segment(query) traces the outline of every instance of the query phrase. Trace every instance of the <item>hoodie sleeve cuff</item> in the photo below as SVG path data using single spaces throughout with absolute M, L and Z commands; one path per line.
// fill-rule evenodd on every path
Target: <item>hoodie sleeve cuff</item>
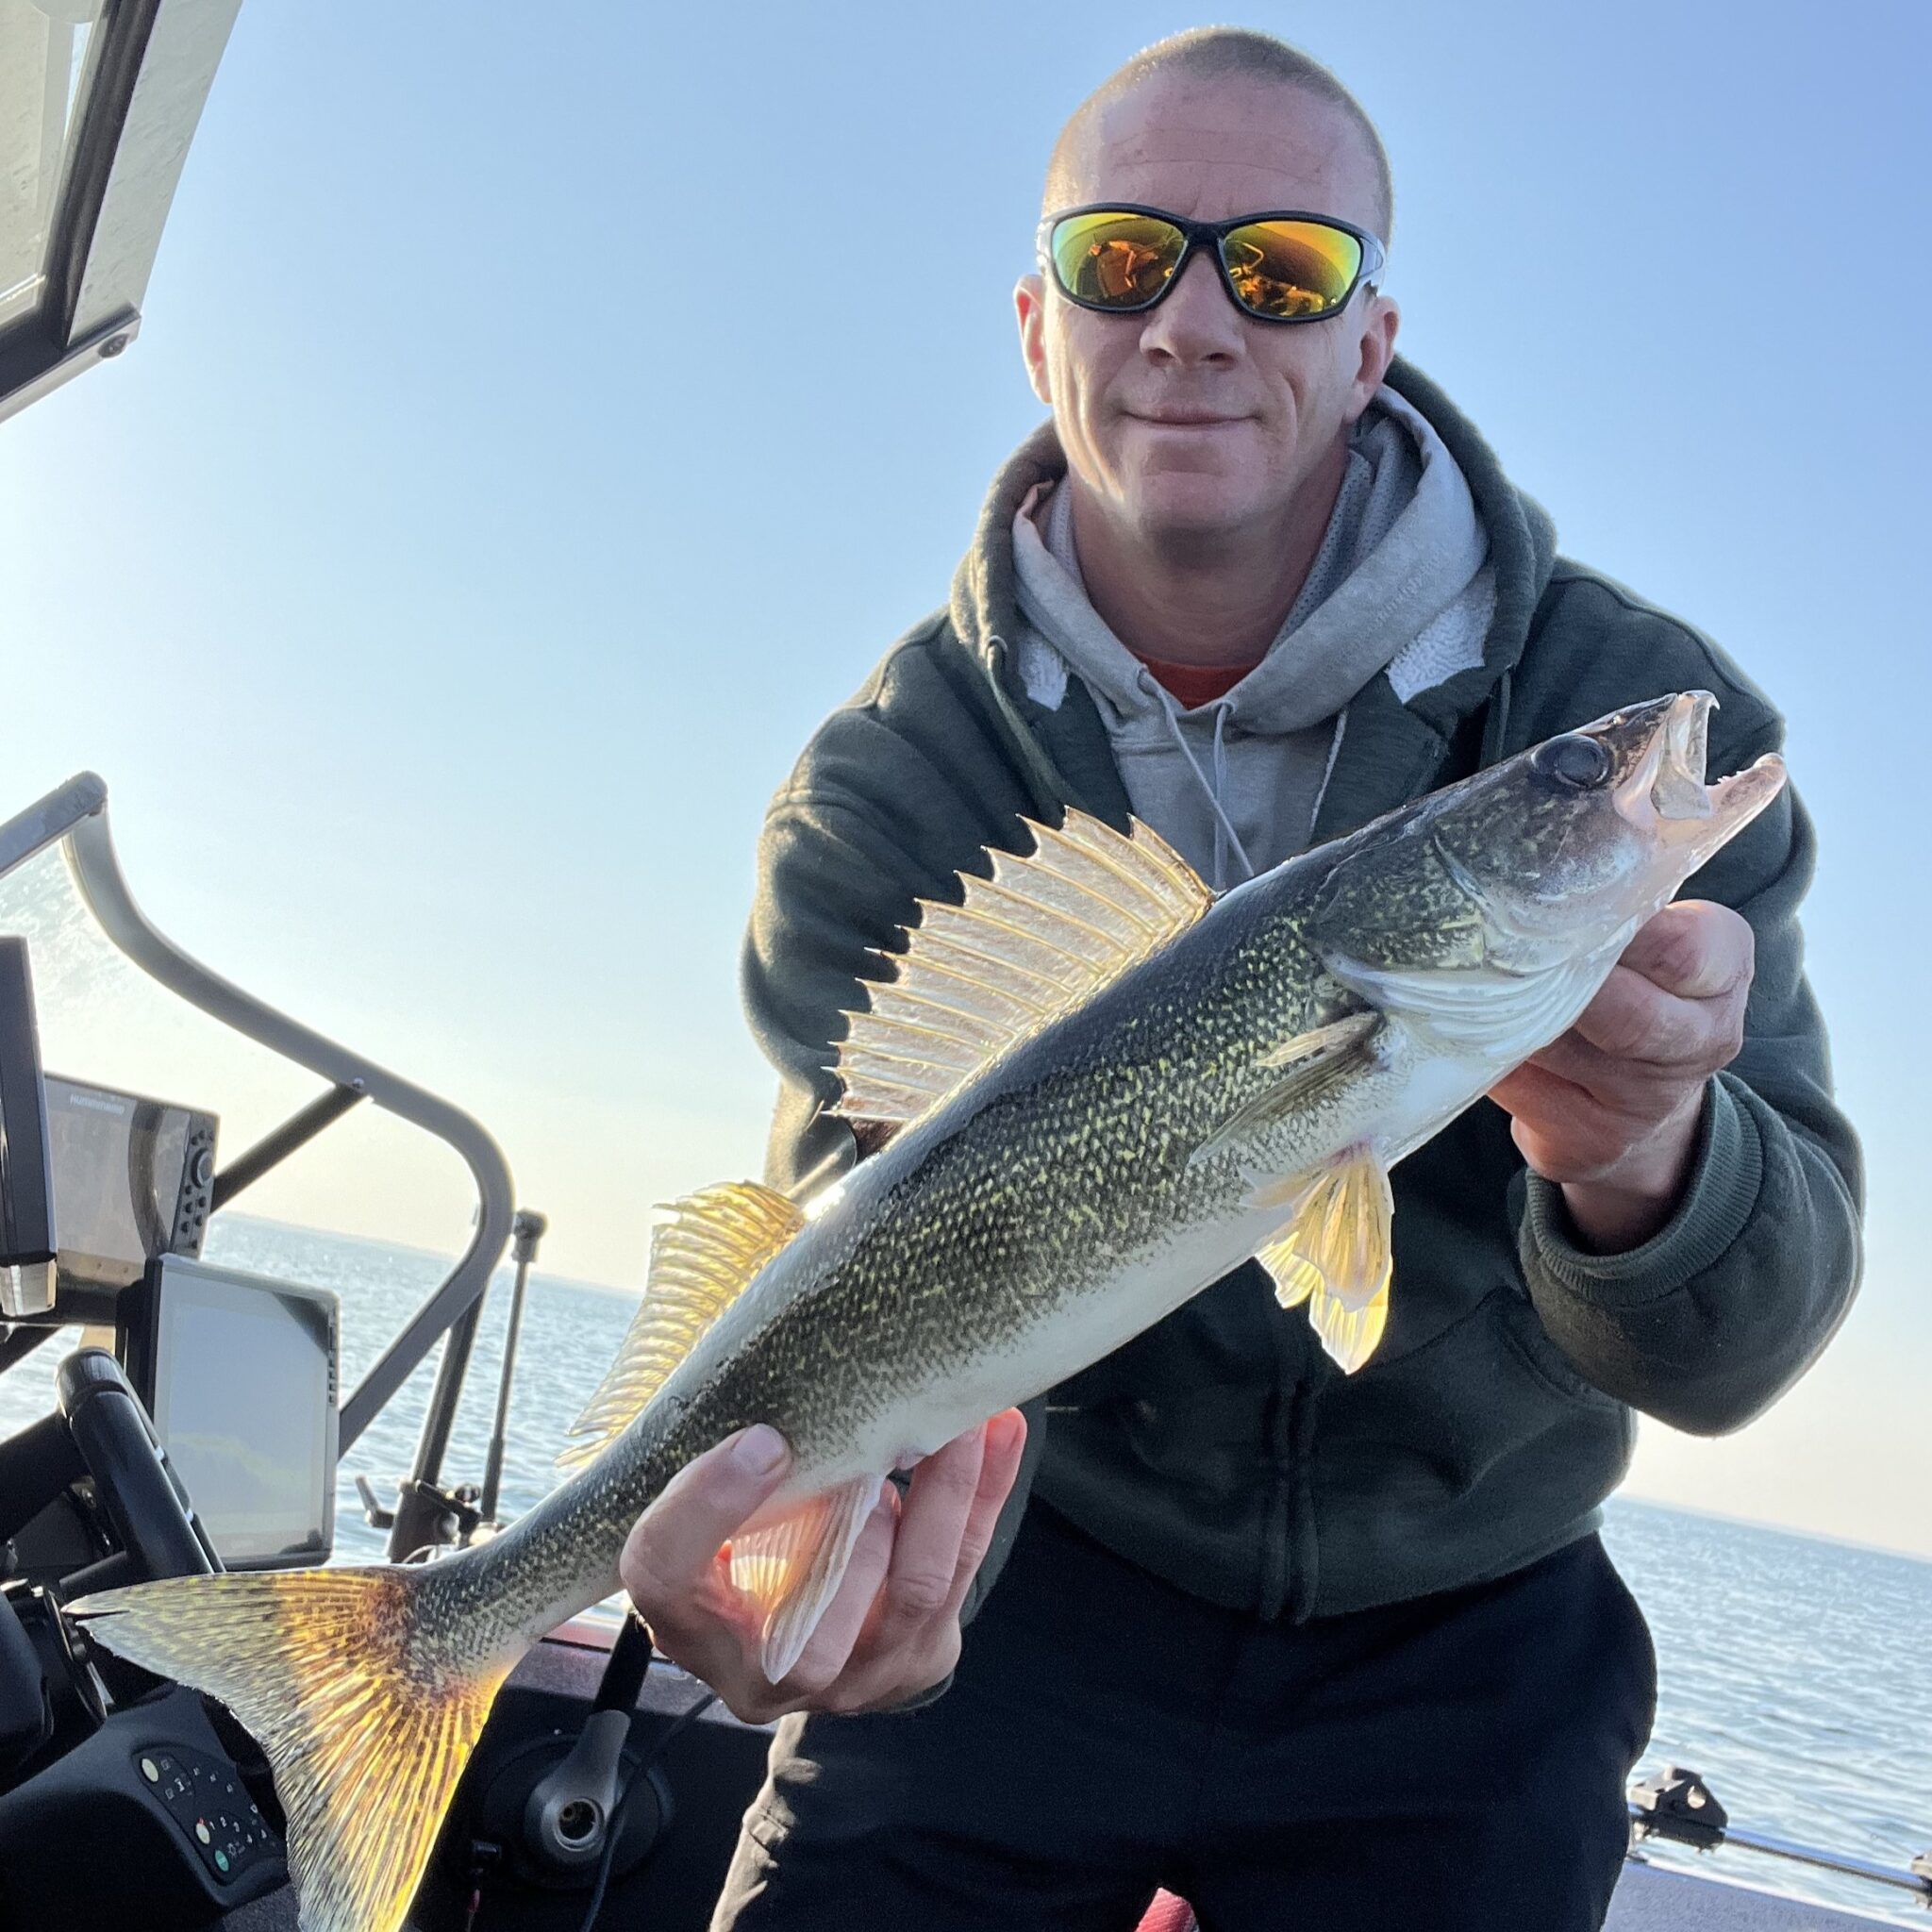
M 1758 1199 L 1763 1174 L 1762 1146 L 1757 1124 L 1721 1074 L 1709 1081 L 1696 1155 L 1684 1196 L 1671 1221 L 1645 1243 L 1622 1253 L 1595 1254 L 1579 1246 L 1559 1186 L 1528 1173 L 1521 1234 L 1524 1262 L 1576 1297 L 1604 1308 L 1627 1308 L 1658 1300 L 1678 1291 L 1717 1263 L 1742 1232 Z

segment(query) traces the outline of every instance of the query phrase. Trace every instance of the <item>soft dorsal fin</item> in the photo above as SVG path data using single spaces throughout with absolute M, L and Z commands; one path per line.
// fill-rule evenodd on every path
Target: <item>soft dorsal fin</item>
M 673 1204 L 654 1233 L 645 1291 L 615 1361 L 568 1434 L 575 1439 L 557 1458 L 561 1468 L 589 1462 L 634 1420 L 703 1334 L 803 1224 L 803 1211 L 790 1199 L 754 1182 L 719 1184 Z
M 836 1110 L 847 1118 L 903 1125 L 924 1115 L 1015 1046 L 1075 1008 L 1198 921 L 1213 903 L 1213 894 L 1184 859 L 1139 820 L 1124 836 L 1089 815 L 1070 810 L 1058 830 L 1027 822 L 1037 847 L 1024 858 L 995 852 L 991 880 L 966 875 L 961 906 L 921 900 L 921 919 L 903 956 L 886 956 L 897 968 L 896 979 L 869 986 L 870 1010 L 852 1012 L 835 1069 L 844 1090 Z

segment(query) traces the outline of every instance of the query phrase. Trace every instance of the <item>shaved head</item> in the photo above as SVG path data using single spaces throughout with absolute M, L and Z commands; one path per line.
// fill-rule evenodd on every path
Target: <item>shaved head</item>
M 1234 27 L 1203 27 L 1174 35 L 1143 50 L 1119 68 L 1074 109 L 1057 140 L 1048 166 L 1042 205 L 1044 212 L 1077 205 L 1091 196 L 1091 147 L 1108 108 L 1152 81 L 1171 78 L 1205 82 L 1236 79 L 1251 84 L 1242 92 L 1251 95 L 1275 90 L 1329 109 L 1343 139 L 1358 147 L 1370 182 L 1370 202 L 1358 218 L 1387 243 L 1392 225 L 1393 181 L 1381 138 L 1363 108 L 1327 68 L 1271 35 Z

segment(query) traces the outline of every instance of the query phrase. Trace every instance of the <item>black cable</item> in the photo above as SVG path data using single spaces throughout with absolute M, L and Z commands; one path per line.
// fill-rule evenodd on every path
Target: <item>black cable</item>
M 577 1932 L 592 1932 L 603 1905 L 629 1805 L 673 1740 L 718 1699 L 716 1693 L 708 1690 L 677 1716 L 660 1737 L 627 1783 L 621 1798 L 613 1808 L 607 1828 L 607 1838 L 591 1899 Z M 631 1726 L 635 1728 L 636 1717 L 634 1713 Z

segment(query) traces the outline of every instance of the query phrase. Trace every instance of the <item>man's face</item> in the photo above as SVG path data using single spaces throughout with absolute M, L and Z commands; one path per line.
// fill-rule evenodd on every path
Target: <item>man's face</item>
M 1235 307 L 1208 253 L 1196 252 L 1158 307 L 1121 317 L 1080 308 L 1033 273 L 1015 291 L 1023 347 L 1035 392 L 1051 407 L 1085 514 L 1096 511 L 1134 543 L 1179 558 L 1210 557 L 1242 538 L 1287 527 L 1304 492 L 1338 481 L 1347 428 L 1363 412 L 1392 356 L 1397 316 L 1393 304 L 1357 290 L 1341 315 L 1293 326 L 1251 319 Z M 1072 153 L 1073 177 L 1056 207 L 1127 201 L 1208 221 L 1276 208 L 1335 215 L 1377 233 L 1374 164 L 1348 118 L 1325 102 L 1271 83 L 1173 75 L 1155 78 L 1091 116 Z

